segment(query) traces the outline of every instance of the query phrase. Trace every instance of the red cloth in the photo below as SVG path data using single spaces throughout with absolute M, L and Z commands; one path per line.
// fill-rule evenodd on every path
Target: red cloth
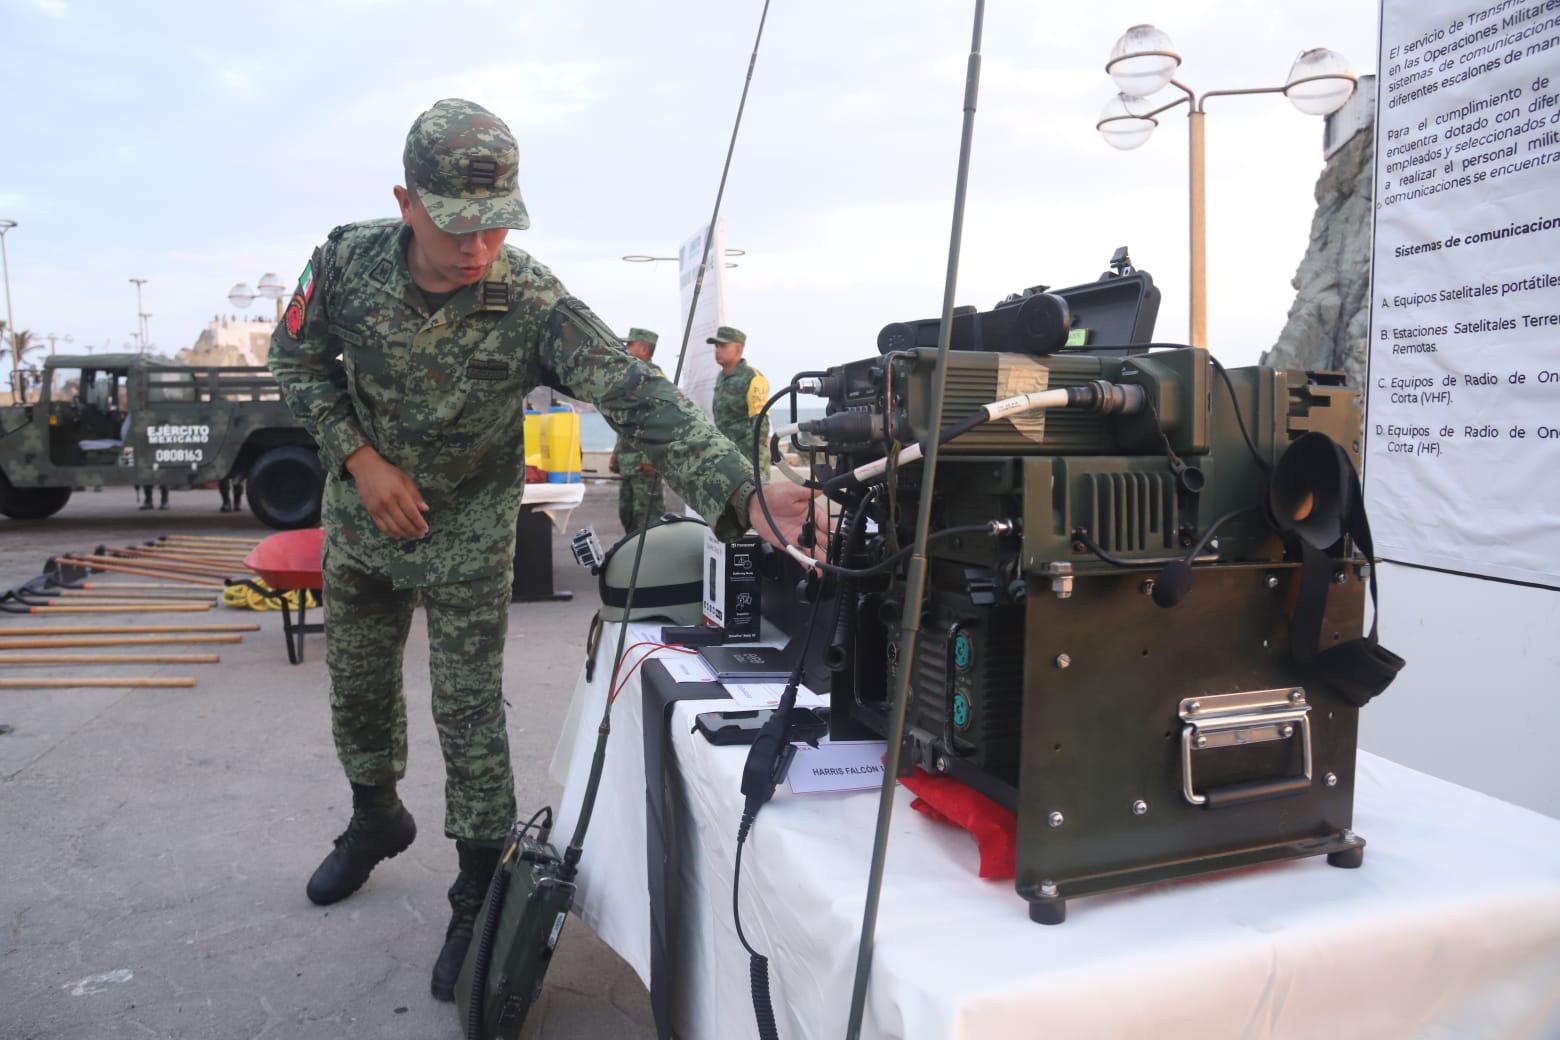
M 917 796 L 911 807 L 932 819 L 957 826 L 970 833 L 975 840 L 979 851 L 979 877 L 987 879 L 1012 879 L 1015 874 L 1016 850 L 1016 815 L 994 801 L 952 777 L 929 774 L 917 767 L 913 776 L 901 780 L 902 785 Z

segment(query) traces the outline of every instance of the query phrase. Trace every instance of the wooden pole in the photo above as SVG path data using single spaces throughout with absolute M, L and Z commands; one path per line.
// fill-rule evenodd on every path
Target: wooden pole
M 157 541 L 170 544 L 210 545 L 240 547 L 247 549 L 258 545 L 260 540 L 255 540 L 209 536 L 163 535 Z
M 123 552 L 119 555 L 95 558 L 129 562 L 134 565 L 158 570 L 170 575 L 175 574 L 183 574 L 213 577 L 223 577 L 246 570 L 240 566 L 229 567 L 217 564 L 196 563 L 159 557 L 149 557 Z
M 225 587 L 223 581 L 200 577 L 179 575 L 162 570 L 132 566 L 122 563 L 108 562 L 96 557 L 82 558 L 73 556 L 56 558 L 59 563 L 84 567 L 114 573 L 123 573 L 149 577 L 163 578 L 172 581 L 219 589 Z
M 229 549 L 203 548 L 180 546 L 159 545 L 140 545 L 123 547 L 121 551 L 130 551 L 138 554 L 177 557 L 187 557 L 201 559 L 242 559 L 247 551 L 236 548 Z
M 7 650 L 47 650 L 59 648 L 72 648 L 196 644 L 235 644 L 243 641 L 240 635 L 189 635 L 185 636 L 119 636 L 107 638 L 81 637 L 7 640 L 2 647 Z
M 0 679 L 0 689 L 63 689 L 85 687 L 108 688 L 189 688 L 195 686 L 195 678 L 189 677 L 134 678 L 77 678 Z
M 208 611 L 213 608 L 211 604 L 153 604 L 121 605 L 39 606 L 28 607 L 28 614 L 79 614 L 102 613 L 144 613 L 195 612 Z
M 26 606 L 37 609 L 50 608 L 59 610 L 90 611 L 100 607 L 138 608 L 151 612 L 170 607 L 177 607 L 181 609 L 210 609 L 216 605 L 214 600 L 195 600 L 188 598 L 167 598 L 147 599 L 114 597 L 110 598 L 74 599 L 48 599 L 35 602 L 21 601 Z
M 236 541 L 251 546 L 264 540 L 264 538 L 247 538 L 241 535 L 158 535 L 158 541 Z
M 154 545 L 150 546 L 125 546 L 119 551 L 131 551 L 138 554 L 178 557 L 229 559 L 240 559 L 245 555 L 244 551 L 237 549 L 211 549 L 179 546 Z
M 86 581 L 77 586 L 64 586 L 73 590 L 174 590 L 186 592 L 194 592 L 186 586 L 173 583 L 162 583 L 152 582 L 148 583 L 130 582 Z
M 133 552 L 115 554 L 131 558 L 149 561 L 163 561 L 167 563 L 227 568 L 248 571 L 249 569 L 241 557 L 233 557 L 198 554 L 173 554 L 138 550 Z
M 28 638 L 41 635 L 90 635 L 115 634 L 245 632 L 259 631 L 261 627 L 258 623 L 204 623 L 200 624 L 120 625 L 99 625 L 83 626 L 77 625 L 20 627 L 9 632 L 0 626 L 0 639 L 19 637 Z
M 107 587 L 92 589 L 58 588 L 39 594 L 48 597 L 83 598 L 93 599 L 106 598 L 125 600 L 210 600 L 214 594 L 193 589 L 146 591 L 131 589 L 127 591 Z
M 221 662 L 219 654 L 155 654 L 139 655 L 133 654 L 45 653 L 41 654 L 0 654 L 0 667 L 17 665 L 90 664 L 208 664 Z

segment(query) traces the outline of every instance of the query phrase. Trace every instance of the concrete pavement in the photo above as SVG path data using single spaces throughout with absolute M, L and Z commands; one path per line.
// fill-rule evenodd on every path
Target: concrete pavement
M 316 908 L 304 897 L 304 883 L 350 815 L 350 792 L 331 747 L 322 636 L 309 637 L 305 663 L 288 666 L 278 615 L 217 609 L 211 620 L 258 620 L 264 629 L 219 650 L 221 665 L 30 667 L 27 674 L 195 675 L 194 690 L 0 690 L 0 722 L 15 727 L 0 743 L 0 1035 L 17 1040 L 416 1038 L 459 1038 L 454 1010 L 428 996 L 428 976 L 447 922 L 446 889 L 456 873 L 454 845 L 442 835 L 442 764 L 430 712 L 426 634 L 416 623 L 405 658 L 411 760 L 400 792 L 419 823 L 414 847 L 378 868 L 363 890 L 334 908 Z M 557 586 L 576 591 L 574 602 L 512 605 L 505 670 L 509 730 L 522 814 L 559 796 L 546 770 L 580 664 L 585 633 L 596 603 L 593 579 L 573 563 L 564 540 L 554 539 Z M 0 582 L 6 587 L 35 576 L 50 554 L 176 533 L 265 535 L 249 514 L 219 514 L 215 492 L 175 492 L 169 512 L 139 512 L 127 490 L 77 494 L 57 518 L 27 524 L 0 518 Z M 647 996 L 637 977 L 578 920 L 570 919 L 529 1036 L 626 1039 L 653 1036 Z M 592 486 L 571 527 L 594 522 L 606 545 L 617 539 L 614 485 Z M 6 630 L 68 620 L 2 616 Z M 192 615 L 159 615 L 147 621 L 177 622 Z

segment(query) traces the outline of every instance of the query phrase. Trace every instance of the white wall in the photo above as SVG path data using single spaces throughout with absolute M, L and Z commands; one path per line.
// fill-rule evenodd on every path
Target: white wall
M 1533 588 L 1384 563 L 1379 574 L 1382 600 L 1381 643 L 1408 660 L 1396 683 L 1361 711 L 1360 747 L 1421 771 L 1560 818 L 1560 591 Z

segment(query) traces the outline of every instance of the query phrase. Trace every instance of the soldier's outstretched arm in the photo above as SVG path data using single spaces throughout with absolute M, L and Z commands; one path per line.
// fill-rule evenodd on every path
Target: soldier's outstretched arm
M 752 463 L 748 456 L 725 438 L 692 402 L 653 368 L 634 359 L 621 348 L 618 338 L 579 299 L 565 298 L 553 307 L 541 345 L 542 362 L 569 394 L 596 405 L 610 425 L 645 451 L 654 467 L 694 510 L 707 519 L 719 537 L 730 539 L 751 529 L 773 543 L 775 535 L 757 516 Z M 790 484 L 765 488 L 769 504 L 782 533 L 794 544 L 811 504 L 804 489 Z
M 751 464 L 710 424 L 701 411 L 653 368 L 627 355 L 610 329 L 579 300 L 566 297 L 554 305 L 540 343 L 541 362 L 569 394 L 596 405 L 610 425 L 648 455 L 653 466 L 696 512 L 705 517 L 723 538 L 737 537 L 747 526 L 746 505 L 752 482 Z
M 279 383 L 285 402 L 317 442 L 324 462 L 334 473 L 343 474 L 347 456 L 370 443 L 357 421 L 347 389 L 347 376 L 340 358 L 341 348 L 329 337 L 325 284 L 329 259 L 320 248 L 315 250 L 272 336 L 268 356 L 268 366 Z

